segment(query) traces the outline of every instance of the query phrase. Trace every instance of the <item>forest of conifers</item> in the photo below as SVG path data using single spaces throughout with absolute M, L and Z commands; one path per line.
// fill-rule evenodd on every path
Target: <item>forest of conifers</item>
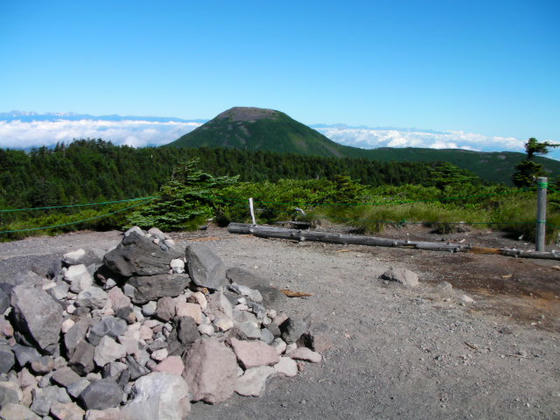
M 480 179 L 471 173 L 446 163 L 402 162 L 377 162 L 364 159 L 310 157 L 297 155 L 284 155 L 268 152 L 253 152 L 231 149 L 207 149 L 135 148 L 115 145 L 101 140 L 79 140 L 67 145 L 60 144 L 51 149 L 43 147 L 29 151 L 0 149 L 0 209 L 47 206 L 129 198 L 148 195 L 156 193 L 161 185 L 168 181 L 177 164 L 196 157 L 200 159 L 200 169 L 217 176 L 228 175 L 240 175 L 240 181 L 276 181 L 280 179 L 332 179 L 337 175 L 347 175 L 365 185 L 369 186 L 414 184 L 426 186 L 439 186 L 460 181 L 472 183 L 482 183 Z

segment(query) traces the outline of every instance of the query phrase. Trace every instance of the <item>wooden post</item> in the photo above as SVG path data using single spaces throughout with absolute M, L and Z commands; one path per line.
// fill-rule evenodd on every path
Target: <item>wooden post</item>
M 537 211 L 536 234 L 536 251 L 545 251 L 545 242 L 546 220 L 546 207 L 547 197 L 548 177 L 540 177 L 537 179 L 538 193 Z
M 256 225 L 256 221 L 254 211 L 253 198 L 249 198 L 249 204 L 251 217 L 252 221 L 252 225 Z

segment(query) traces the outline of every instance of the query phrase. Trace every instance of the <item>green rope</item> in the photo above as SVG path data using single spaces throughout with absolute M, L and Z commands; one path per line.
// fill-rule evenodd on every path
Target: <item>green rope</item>
M 43 230 L 51 229 L 73 225 L 99 219 L 123 212 L 130 209 L 137 207 L 144 204 L 143 202 L 126 207 L 122 209 L 111 212 L 104 214 L 91 217 L 72 222 L 47 226 L 40 227 L 11 230 L 0 231 L 0 234 L 16 233 L 23 232 L 27 232 Z M 146 201 L 147 199 L 143 200 Z
M 128 202 L 141 201 L 150 200 L 158 197 L 152 196 L 148 197 L 143 197 L 128 199 L 109 201 L 90 203 L 75 204 L 52 206 L 36 207 L 30 208 L 8 209 L 0 209 L 0 213 L 20 212 L 27 211 L 42 210 L 55 209 L 77 207 L 81 207 L 103 205 L 119 203 Z

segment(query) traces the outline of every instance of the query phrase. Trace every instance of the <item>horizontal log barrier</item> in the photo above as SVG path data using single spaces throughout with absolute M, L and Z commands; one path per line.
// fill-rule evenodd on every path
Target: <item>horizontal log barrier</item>
M 472 247 L 467 244 L 436 242 L 402 240 L 362 235 L 356 235 L 308 230 L 303 230 L 283 228 L 270 226 L 256 225 L 237 223 L 229 223 L 228 228 L 229 233 L 246 234 L 250 234 L 257 237 L 282 239 L 300 241 L 312 241 L 348 245 L 358 245 L 392 247 L 410 248 L 437 251 L 454 252 L 471 252 L 481 254 L 498 254 L 508 256 L 523 258 L 553 259 L 560 260 L 560 252 L 526 251 L 516 249 Z

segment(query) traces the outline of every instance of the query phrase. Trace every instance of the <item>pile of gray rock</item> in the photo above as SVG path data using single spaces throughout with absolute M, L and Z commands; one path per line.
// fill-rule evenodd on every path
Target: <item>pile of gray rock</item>
M 290 318 L 280 310 L 286 295 L 251 272 L 237 267 L 227 269 L 219 257 L 200 242 L 181 247 L 159 230 L 153 228 L 146 232 L 136 227 L 126 232 L 121 243 L 106 254 L 82 249 L 65 254 L 62 261 L 50 270 L 48 279 L 30 272 L 18 276 L 12 284 L 0 283 L 0 418 L 5 419 L 181 419 L 189 415 L 191 402 L 221 403 L 236 393 L 245 396 L 259 396 L 263 394 L 268 379 L 274 376 L 295 376 L 306 362 L 321 362 L 321 355 L 313 350 L 313 340 L 307 320 Z

